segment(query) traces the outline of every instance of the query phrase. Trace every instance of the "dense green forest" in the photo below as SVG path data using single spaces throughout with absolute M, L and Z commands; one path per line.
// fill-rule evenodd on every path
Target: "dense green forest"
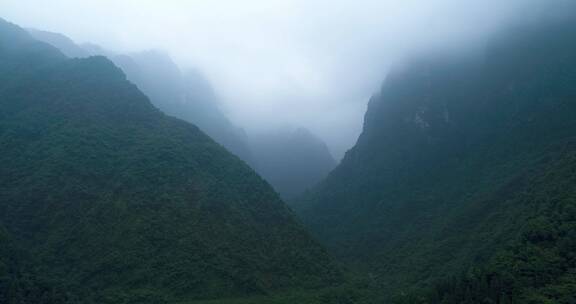
M 573 303 L 576 292 L 574 277 L 575 228 L 573 223 L 576 194 L 574 153 L 576 134 L 576 25 L 572 14 L 567 17 L 543 18 L 514 27 L 492 39 L 483 54 L 435 56 L 419 58 L 396 68 L 388 77 L 381 91 L 371 99 L 365 118 L 364 129 L 355 147 L 347 153 L 342 163 L 323 183 L 294 205 L 310 229 L 344 262 L 376 279 L 382 292 L 402 303 Z
M 55 47 L 70 58 L 86 58 L 92 56 L 104 56 L 108 58 L 124 72 L 128 80 L 133 83 L 149 98 L 153 105 L 166 114 L 194 124 L 210 137 L 253 167 L 255 167 L 255 162 L 247 142 L 246 135 L 241 129 L 232 124 L 220 108 L 220 101 L 210 83 L 198 70 L 192 69 L 181 70 L 171 57 L 163 52 L 154 50 L 123 54 L 118 54 L 93 44 L 77 44 L 69 38 L 61 34 L 33 29 L 27 29 L 33 38 L 51 45 Z
M 198 70 L 189 68 L 182 70 L 165 52 L 154 50 L 124 54 L 117 54 L 92 44 L 77 44 L 69 38 L 61 34 L 33 29 L 27 30 L 34 38 L 47 43 L 59 49 L 62 53 L 71 58 L 85 58 L 93 55 L 106 56 L 126 74 L 128 80 L 134 83 L 151 101 L 153 105 L 166 114 L 194 124 L 209 136 L 248 164 L 271 185 L 285 199 L 293 199 L 322 180 L 337 165 L 324 141 L 304 128 L 288 128 L 265 132 L 264 134 L 248 134 L 229 120 L 221 106 L 221 101 L 208 79 Z
M 294 304 L 511 304 L 576 304 L 576 19 L 569 1 L 557 1 L 565 5 L 561 11 L 552 8 L 527 21 L 519 22 L 491 38 L 482 52 L 459 52 L 409 57 L 390 72 L 379 92 L 371 98 L 359 140 L 336 168 L 325 144 L 306 130 L 265 136 L 250 143 L 263 167 L 254 170 L 223 142 L 238 140 L 236 129 L 217 107 L 217 98 L 206 79 L 193 71 L 184 75 L 168 56 L 152 52 L 122 56 L 90 56 L 106 52 L 93 46 L 80 46 L 64 36 L 35 30 L 27 31 L 0 19 L 0 278 L 0 304 Z M 264 178 L 291 200 L 292 212 Z M 326 178 L 299 198 L 293 197 L 328 174 Z
M 156 107 L 168 115 L 173 116 L 194 124 L 213 139 L 224 146 L 229 151 L 240 158 L 253 167 L 256 161 L 253 156 L 247 141 L 245 132 L 236 126 L 229 120 L 220 107 L 220 100 L 208 80 L 198 71 L 194 69 L 181 70 L 172 60 L 169 56 L 157 51 L 148 51 L 134 54 L 110 56 L 113 62 L 125 72 L 129 80 L 137 85 Z
M 248 166 L 189 123 L 164 115 L 106 58 L 68 59 L 55 48 L 32 39 L 28 33 L 14 25 L 0 21 L 0 193 L 0 221 L 3 225 L 0 236 L 0 275 L 1 303 L 162 303 L 189 300 L 260 295 L 278 291 L 322 288 L 338 282 L 343 278 L 337 266 L 320 245 L 312 239 L 272 189 Z

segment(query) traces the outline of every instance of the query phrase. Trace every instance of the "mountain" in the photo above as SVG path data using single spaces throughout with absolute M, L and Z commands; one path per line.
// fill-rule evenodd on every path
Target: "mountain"
M 306 190 L 314 186 L 328 175 L 331 170 L 336 166 L 336 162 L 333 158 L 324 142 L 306 129 L 299 128 L 294 130 L 282 130 L 272 133 L 252 137 L 251 144 L 251 149 L 257 162 L 256 171 L 263 177 L 286 199 L 290 200 L 300 195 Z
M 169 56 L 159 51 L 150 51 L 128 54 L 116 54 L 93 44 L 76 45 L 70 38 L 60 34 L 32 29 L 27 31 L 36 39 L 54 46 L 67 56 L 71 58 L 83 58 L 98 55 L 107 57 L 125 73 L 129 81 L 137 85 L 140 90 L 148 96 L 154 105 L 166 114 L 179 118 L 194 124 L 211 137 L 243 160 L 255 167 L 255 162 L 248 146 L 246 136 L 242 130 L 232 124 L 220 108 L 220 101 L 206 78 L 198 71 L 191 69 L 182 72 Z
M 269 186 L 246 165 L 191 124 L 164 114 L 155 108 L 146 96 L 106 57 L 69 59 L 54 47 L 34 39 L 24 30 L 0 19 L 0 186 L 0 286 L 2 303 L 164 303 L 206 298 L 238 297 L 299 288 L 316 288 L 339 280 L 340 274 L 329 256 L 294 219 L 293 215 Z
M 65 55 L 71 58 L 78 58 L 90 56 L 88 52 L 83 48 L 77 45 L 74 41 L 67 37 L 61 34 L 45 31 L 34 29 L 27 29 L 28 33 L 35 39 L 49 44 L 55 47 L 61 51 Z
M 329 176 L 297 205 L 298 212 L 309 227 L 338 257 L 379 281 L 383 291 L 400 296 L 399 303 L 574 303 L 576 291 L 576 192 L 576 161 L 576 26 L 573 3 L 562 2 L 572 10 L 563 9 L 564 14 L 550 15 L 515 27 L 491 40 L 482 56 L 433 56 L 413 60 L 390 73 L 380 92 L 371 99 L 365 118 L 364 129 L 355 147 L 348 152 L 342 162 Z
M 201 73 L 190 68 L 183 73 L 168 55 L 155 51 L 147 51 L 139 53 L 112 57 L 113 61 L 127 74 L 128 79 L 136 84 L 150 98 L 154 105 L 167 114 L 195 124 L 203 131 L 234 154 L 254 167 L 254 159 L 248 146 L 246 136 L 243 131 L 232 124 L 219 107 L 220 102 L 211 85 Z

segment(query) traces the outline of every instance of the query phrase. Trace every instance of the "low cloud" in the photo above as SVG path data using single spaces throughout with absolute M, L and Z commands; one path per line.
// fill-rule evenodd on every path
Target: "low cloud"
M 3 0 L 0 4 L 1 17 L 24 26 L 62 33 L 79 42 L 93 42 L 121 53 L 151 48 L 162 49 L 171 54 L 180 65 L 198 67 L 208 76 L 223 101 L 223 108 L 235 123 L 251 132 L 259 132 L 287 125 L 305 126 L 325 139 L 335 156 L 340 157 L 355 141 L 361 130 L 363 116 L 369 97 L 381 85 L 389 66 L 398 60 L 415 53 L 433 50 L 455 50 L 477 46 L 488 36 L 509 22 L 525 16 L 535 1 L 527 0 L 343 0 L 192 0 L 188 1 L 118 0 Z

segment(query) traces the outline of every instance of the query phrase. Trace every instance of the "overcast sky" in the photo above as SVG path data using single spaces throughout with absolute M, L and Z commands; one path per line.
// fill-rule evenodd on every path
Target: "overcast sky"
M 344 151 L 353 145 L 361 129 L 364 112 L 369 98 L 380 86 L 390 65 L 408 54 L 436 49 L 454 49 L 474 45 L 507 22 L 525 14 L 529 0 L 239 0 L 0 0 L 0 16 L 19 25 L 63 33 L 78 42 L 92 42 L 119 52 L 135 51 L 152 48 L 166 50 L 182 67 L 196 66 L 206 74 L 223 100 L 223 108 L 235 123 L 251 133 L 290 125 L 307 127 L 326 141 L 337 158 L 341 157 Z

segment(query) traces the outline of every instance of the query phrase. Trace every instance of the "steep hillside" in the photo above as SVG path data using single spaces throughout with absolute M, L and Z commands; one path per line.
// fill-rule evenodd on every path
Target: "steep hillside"
M 156 51 L 150 51 L 111 58 L 127 75 L 128 79 L 136 84 L 151 100 L 154 105 L 167 114 L 195 124 L 203 131 L 234 154 L 254 167 L 254 160 L 242 130 L 233 125 L 220 108 L 220 102 L 208 80 L 197 71 L 191 69 L 184 72 L 166 55 Z
M 215 298 L 256 294 L 285 289 L 318 287 L 338 279 L 340 275 L 324 251 L 294 220 L 291 213 L 268 185 L 243 163 L 190 124 L 163 114 L 106 58 L 68 59 L 54 48 L 35 40 L 18 27 L 0 20 L 0 163 L 0 219 L 12 243 L 24 254 L 17 254 L 18 273 L 24 273 L 49 286 L 60 286 L 69 296 L 44 303 L 63 303 L 73 298 L 96 303 L 162 303 L 186 299 Z M 20 299 L 31 295 L 12 281 L 10 285 L 13 303 L 25 303 Z M 5 254 L 0 251 L 0 288 L 6 288 Z
M 295 130 L 280 131 L 253 137 L 251 141 L 251 149 L 258 163 L 256 171 L 263 177 L 287 200 L 293 199 L 325 178 L 332 169 L 336 166 L 336 162 L 333 158 L 324 142 L 306 129 L 300 128 Z
M 544 287 L 565 277 L 573 281 L 562 286 L 564 294 L 576 291 L 573 282 L 574 257 L 560 246 L 574 246 L 562 241 L 545 243 L 554 254 L 542 253 L 538 247 L 523 246 L 523 236 L 530 233 L 547 240 L 547 229 L 552 229 L 550 240 L 566 239 L 565 235 L 574 236 L 574 227 L 568 220 L 565 227 L 562 216 L 571 217 L 572 211 L 538 220 L 544 210 L 572 208 L 576 182 L 557 178 L 560 173 L 568 179 L 576 168 L 572 159 L 576 134 L 576 25 L 572 15 L 527 24 L 503 34 L 491 43 L 482 57 L 439 57 L 413 61 L 390 74 L 381 91 L 370 101 L 363 132 L 357 144 L 327 179 L 300 203 L 298 209 L 307 224 L 341 258 L 369 272 L 382 283 L 382 289 L 398 292 L 407 288 L 428 286 L 439 279 L 459 275 L 473 269 L 486 267 L 507 249 L 514 247 L 517 257 L 505 265 L 519 272 L 516 262 L 530 260 L 535 264 L 526 266 L 531 282 L 513 275 L 515 287 L 507 289 L 519 304 L 528 297 L 524 291 Z M 562 303 L 560 293 L 542 294 L 542 303 Z M 441 303 L 461 303 L 465 297 Z M 536 223 L 535 231 L 530 232 L 529 223 Z M 558 263 L 557 268 L 548 268 L 548 263 Z M 556 239 L 555 232 L 565 236 Z
M 95 55 L 106 56 L 125 73 L 129 81 L 133 82 L 150 99 L 154 106 L 167 114 L 184 120 L 194 124 L 217 142 L 221 144 L 231 152 L 254 167 L 255 163 L 247 144 L 244 131 L 233 125 L 220 108 L 220 102 L 209 82 L 199 72 L 192 69 L 182 72 L 169 56 L 159 51 L 150 51 L 128 54 L 117 54 L 92 44 L 77 45 L 69 38 L 61 34 L 32 29 L 27 31 L 36 39 L 54 46 L 67 56 L 71 58 L 84 58 Z
M 153 104 L 166 114 L 179 118 L 194 124 L 216 141 L 221 144 L 231 152 L 254 167 L 254 160 L 245 138 L 245 135 L 241 129 L 233 125 L 220 108 L 220 102 L 209 82 L 197 71 L 191 69 L 184 72 L 166 55 L 156 51 L 149 51 L 129 55 L 111 56 L 112 60 L 125 72 L 129 80 L 135 83 L 151 100 Z

